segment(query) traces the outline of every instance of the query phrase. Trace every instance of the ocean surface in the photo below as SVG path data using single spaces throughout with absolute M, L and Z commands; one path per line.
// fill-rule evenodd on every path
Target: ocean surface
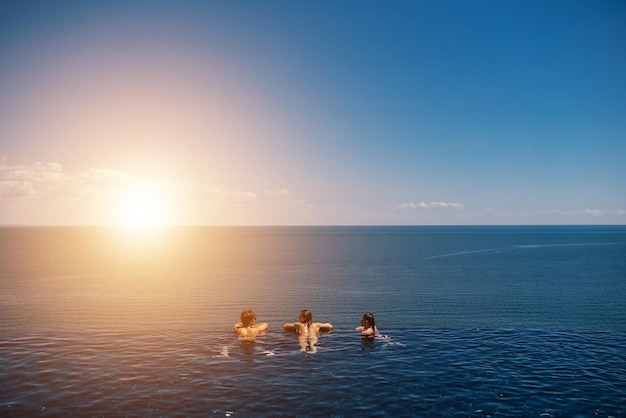
M 460 227 L 198 227 L 135 231 L 121 229 L 12 227 L 0 228 L 0 417 L 49 416 L 404 417 L 422 416 L 521 417 L 626 417 L 626 226 L 478 226 Z M 296 336 L 282 332 L 283 323 L 296 321 L 300 309 L 312 309 L 314 320 L 334 324 L 333 332 L 319 336 L 316 352 L 301 352 Z M 252 342 L 240 341 L 231 330 L 243 309 L 254 309 L 258 322 L 269 322 L 269 332 Z M 382 337 L 364 340 L 354 330 L 365 312 L 373 312 Z

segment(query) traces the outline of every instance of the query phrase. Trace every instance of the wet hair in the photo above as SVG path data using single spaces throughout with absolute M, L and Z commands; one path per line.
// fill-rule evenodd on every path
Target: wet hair
M 249 327 L 256 318 L 255 314 L 252 310 L 248 309 L 245 309 L 241 314 L 241 321 L 244 327 Z
M 306 309 L 300 312 L 299 318 L 299 322 L 303 323 L 307 325 L 309 328 L 312 322 L 312 313 L 310 310 Z
M 374 328 L 376 327 L 374 317 L 372 313 L 368 312 L 369 313 L 364 314 L 361 321 L 361 324 L 365 329 Z

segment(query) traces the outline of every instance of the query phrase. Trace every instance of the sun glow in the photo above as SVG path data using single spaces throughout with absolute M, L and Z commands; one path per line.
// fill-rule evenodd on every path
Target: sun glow
M 167 222 L 168 214 L 168 206 L 165 198 L 152 189 L 139 189 L 129 191 L 123 194 L 118 198 L 117 207 L 116 223 L 120 226 L 141 229 L 152 228 L 162 226 Z

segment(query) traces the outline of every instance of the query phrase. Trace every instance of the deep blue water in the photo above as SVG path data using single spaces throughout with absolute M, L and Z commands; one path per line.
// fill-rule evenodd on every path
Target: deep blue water
M 7 416 L 470 416 L 626 416 L 626 226 L 544 227 L 314 227 L 292 228 L 182 228 L 144 236 L 93 228 L 0 228 L 0 415 Z M 295 321 L 302 308 L 312 309 L 315 320 L 334 323 L 334 332 L 321 336 L 315 354 L 301 353 L 294 336 L 282 332 L 282 323 Z M 271 324 L 269 332 L 252 343 L 240 342 L 231 331 L 243 308 L 255 309 L 258 320 Z M 353 329 L 367 310 L 374 313 L 384 338 L 363 341 Z

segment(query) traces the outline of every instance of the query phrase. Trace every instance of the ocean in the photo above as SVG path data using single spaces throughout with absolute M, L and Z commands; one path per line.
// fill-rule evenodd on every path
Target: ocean
M 0 227 L 0 416 L 86 416 L 369 417 L 427 416 L 516 417 L 626 416 L 626 226 L 490 226 L 408 227 L 188 227 L 148 230 L 78 227 Z M 296 321 L 301 309 L 311 309 L 315 321 L 333 323 L 333 332 L 319 336 L 316 352 L 303 353 L 295 336 L 282 331 L 282 324 Z M 268 322 L 269 331 L 252 342 L 238 340 L 232 329 L 243 308 L 255 310 L 258 322 Z M 365 340 L 354 330 L 365 312 L 374 313 L 381 337 Z

